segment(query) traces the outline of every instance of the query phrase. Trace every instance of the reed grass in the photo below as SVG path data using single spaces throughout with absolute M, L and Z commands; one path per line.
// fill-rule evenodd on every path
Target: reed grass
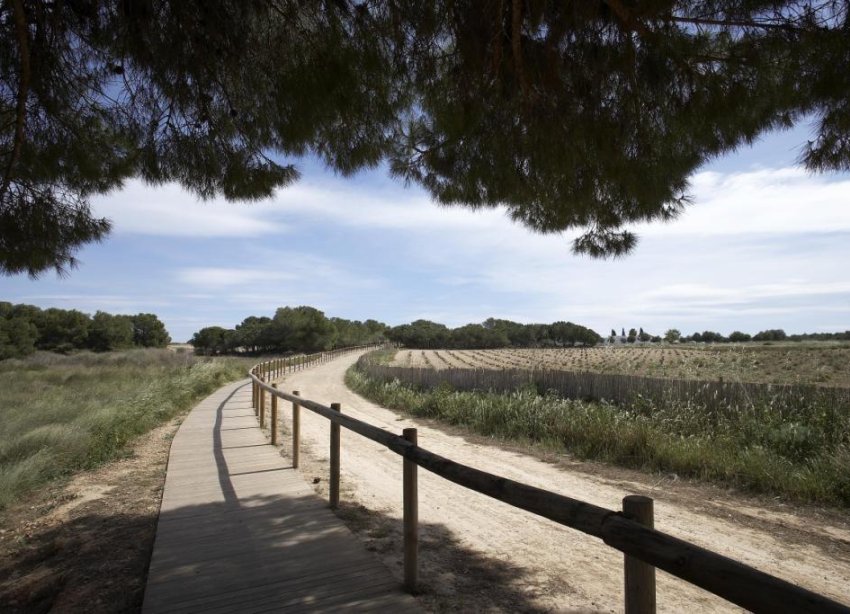
M 458 391 L 446 384 L 427 389 L 371 377 L 355 366 L 347 373 L 346 382 L 354 391 L 386 407 L 468 428 L 477 433 L 507 440 L 535 443 L 560 452 L 566 451 L 582 459 L 593 459 L 654 472 L 666 472 L 758 492 L 774 494 L 795 500 L 850 507 L 850 413 L 834 407 L 813 406 L 792 416 L 763 403 L 730 412 L 710 411 L 696 403 L 682 402 L 659 404 L 643 399 L 626 406 L 561 398 L 553 394 L 540 394 L 534 385 L 508 392 Z
M 178 414 L 225 383 L 244 376 L 248 363 L 240 359 L 201 359 L 165 350 L 145 349 L 101 354 L 83 353 L 67 356 L 39 352 L 28 359 L 0 361 L 0 508 L 5 507 L 45 482 L 78 470 L 92 467 L 120 455 L 134 438 Z

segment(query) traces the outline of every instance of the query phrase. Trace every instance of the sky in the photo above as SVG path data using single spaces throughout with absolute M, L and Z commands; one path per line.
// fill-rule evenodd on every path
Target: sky
M 694 202 L 677 221 L 636 226 L 640 241 L 631 255 L 615 260 L 596 260 L 570 253 L 570 243 L 575 234 L 536 235 L 508 219 L 502 209 L 475 212 L 436 206 L 422 189 L 397 182 L 380 169 L 343 179 L 310 159 L 297 163 L 303 178 L 263 203 L 202 202 L 175 185 L 152 187 L 131 180 L 124 189 L 93 199 L 94 213 L 112 219 L 115 229 L 106 241 L 79 251 L 80 266 L 63 279 L 49 272 L 34 281 L 23 275 L 0 278 L 0 300 L 50 307 L 131 314 L 150 311 L 162 318 L 174 341 L 186 341 L 200 328 L 213 325 L 233 327 L 249 315 L 272 315 L 278 306 L 311 305 L 332 316 L 361 320 L 373 318 L 395 326 L 424 317 L 454 327 L 495 317 L 524 322 L 573 321 L 606 335 L 613 329 L 641 328 L 658 335 L 673 327 L 687 334 L 697 331 L 750 332 L 780 327 L 789 333 L 850 331 L 850 174 L 810 175 L 796 164 L 799 148 L 808 136 L 806 128 L 766 136 L 752 146 L 714 161 L 694 174 L 690 192 Z

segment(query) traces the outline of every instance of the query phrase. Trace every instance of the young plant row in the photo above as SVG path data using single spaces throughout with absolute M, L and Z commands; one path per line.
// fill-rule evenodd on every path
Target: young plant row
M 442 369 L 452 368 L 561 370 L 702 380 L 720 380 L 740 382 L 782 384 L 813 384 L 850 387 L 850 346 L 829 344 L 792 346 L 774 346 L 672 347 L 613 347 L 541 349 L 514 348 L 485 350 L 406 350 L 399 352 L 393 365 Z

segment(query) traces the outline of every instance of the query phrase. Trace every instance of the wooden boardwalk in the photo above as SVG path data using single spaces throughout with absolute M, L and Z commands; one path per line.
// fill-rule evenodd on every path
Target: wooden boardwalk
M 251 389 L 246 380 L 220 389 L 195 407 L 177 432 L 171 448 L 163 498 L 143 606 L 144 613 L 191 612 L 355 611 L 419 611 L 418 606 L 386 569 L 341 522 L 273 446 L 268 445 L 251 406 Z

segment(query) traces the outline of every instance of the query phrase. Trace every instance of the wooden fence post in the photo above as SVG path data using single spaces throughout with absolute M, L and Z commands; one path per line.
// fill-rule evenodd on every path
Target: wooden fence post
M 258 412 L 258 402 L 257 391 L 258 389 L 256 381 L 252 379 L 251 381 L 252 385 L 252 407 L 255 411 L 256 416 Z
M 340 474 L 340 424 L 331 421 L 330 428 L 330 475 L 329 498 L 330 507 L 335 510 L 338 506 L 339 500 Z M 341 412 L 341 405 L 333 402 L 330 406 L 333 411 Z
M 656 590 L 655 567 L 629 555 L 625 555 L 624 569 L 625 585 L 625 614 L 656 614 Z M 653 498 L 637 495 L 628 495 L 623 500 L 623 512 L 626 517 L 650 528 L 654 528 L 654 513 Z
M 259 422 L 260 428 L 264 428 L 265 416 L 265 392 L 262 387 L 258 387 L 259 391 Z
M 254 379 L 254 416 L 260 416 L 260 385 Z M 260 370 L 256 368 L 254 374 L 256 377 L 260 377 Z
M 300 404 L 296 402 L 292 402 L 292 452 L 293 468 L 297 469 L 299 467 L 300 453 Z M 295 396 L 300 396 L 300 391 L 294 391 L 291 393 Z
M 275 394 L 271 394 L 271 412 L 270 421 L 271 441 L 271 445 L 277 445 L 278 441 L 278 398 Z M 272 386 L 275 390 L 278 388 L 278 383 L 273 383 Z
M 418 581 L 418 487 L 417 464 L 405 458 L 403 462 L 403 528 L 404 550 L 404 584 L 407 591 L 411 593 L 416 593 Z M 403 432 L 403 438 L 414 445 L 418 445 L 417 428 L 405 428 Z

